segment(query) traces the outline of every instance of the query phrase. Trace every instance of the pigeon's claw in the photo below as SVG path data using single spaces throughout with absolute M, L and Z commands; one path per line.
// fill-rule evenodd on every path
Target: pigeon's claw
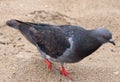
M 64 67 L 63 65 L 61 71 L 60 69 L 60 74 L 64 76 L 65 76 L 71 80 L 73 80 L 70 76 L 68 72 L 67 72 Z
M 47 59 L 45 59 L 45 63 L 46 63 L 49 71 L 53 70 L 52 69 L 52 63 Z

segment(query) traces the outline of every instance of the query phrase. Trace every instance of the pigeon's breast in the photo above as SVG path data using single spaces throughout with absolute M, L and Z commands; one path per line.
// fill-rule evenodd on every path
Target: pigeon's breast
M 74 44 L 75 46 L 75 53 L 74 53 L 76 57 L 76 61 L 77 59 L 78 61 L 90 55 L 91 54 L 101 46 L 101 43 L 95 38 L 91 36 L 90 35 L 89 33 L 85 33 L 81 34 L 82 33 L 78 34 L 77 37 L 76 35 L 74 40 L 75 40 Z

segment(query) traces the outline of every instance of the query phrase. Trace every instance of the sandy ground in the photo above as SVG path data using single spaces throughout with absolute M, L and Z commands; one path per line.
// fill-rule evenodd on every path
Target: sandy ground
M 6 26 L 5 22 L 10 19 L 17 19 L 25 21 L 29 21 L 38 23 L 42 22 L 52 24 L 67 24 L 78 25 L 86 28 L 87 29 L 91 29 L 99 27 L 104 26 L 110 30 L 113 34 L 113 38 L 114 38 L 116 42 L 116 46 L 114 46 L 108 43 L 104 45 L 94 53 L 80 62 L 72 64 L 65 64 L 66 69 L 73 72 L 71 75 L 72 76 L 74 80 L 73 82 L 120 82 L 120 0 L 0 0 L 0 82 L 69 82 L 69 80 L 65 77 L 61 76 L 57 70 L 56 69 L 60 68 L 60 64 L 58 63 L 54 63 L 53 68 L 51 72 L 48 71 L 46 66 L 44 62 L 36 48 L 31 44 L 17 31 Z

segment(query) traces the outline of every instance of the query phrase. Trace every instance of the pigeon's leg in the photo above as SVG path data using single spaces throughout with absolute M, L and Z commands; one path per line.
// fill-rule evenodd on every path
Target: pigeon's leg
M 62 74 L 62 75 L 67 77 L 71 80 L 73 80 L 70 76 L 69 74 L 65 69 L 62 63 L 61 65 L 62 69 L 60 70 L 60 74 Z
M 52 67 L 52 64 L 46 57 L 45 62 L 47 65 L 49 71 L 51 71 Z

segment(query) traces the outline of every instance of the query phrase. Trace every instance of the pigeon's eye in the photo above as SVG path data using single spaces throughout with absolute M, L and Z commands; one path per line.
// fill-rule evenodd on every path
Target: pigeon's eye
M 105 35 L 102 35 L 103 38 L 106 39 Z

